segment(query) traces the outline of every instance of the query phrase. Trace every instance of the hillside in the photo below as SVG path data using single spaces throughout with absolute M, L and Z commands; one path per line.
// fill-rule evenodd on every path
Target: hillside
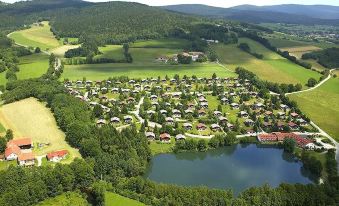
M 328 16 L 329 18 L 320 18 L 321 14 L 327 13 L 319 7 L 312 7 L 303 12 L 296 12 L 304 5 L 299 5 L 289 6 L 287 9 L 285 5 L 279 5 L 272 8 L 268 7 L 259 7 L 248 5 L 244 5 L 235 7 L 227 8 L 213 7 L 204 5 L 196 4 L 184 4 L 180 5 L 174 5 L 161 7 L 163 8 L 172 11 L 197 15 L 210 16 L 208 17 L 224 18 L 234 20 L 244 21 L 254 23 L 282 23 L 299 24 L 312 25 L 316 24 L 333 25 L 339 25 L 339 21 L 337 15 Z M 330 7 L 334 11 L 339 10 L 339 7 Z M 314 12 L 319 14 L 317 16 L 313 16 Z

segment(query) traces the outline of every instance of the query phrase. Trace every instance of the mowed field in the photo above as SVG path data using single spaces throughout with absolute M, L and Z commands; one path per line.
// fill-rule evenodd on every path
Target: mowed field
M 312 91 L 298 94 L 290 95 L 290 99 L 296 101 L 303 112 L 307 114 L 315 123 L 329 134 L 338 141 L 339 141 L 339 88 L 339 77 L 333 78 L 318 88 Z M 335 73 L 339 76 L 339 71 Z
M 171 56 L 180 52 L 184 49 L 183 48 L 177 48 L 181 45 L 183 47 L 188 42 L 184 40 L 168 39 L 170 40 L 162 39 L 163 40 L 140 41 L 131 45 L 129 51 L 133 58 L 133 64 L 123 63 L 97 64 L 73 65 L 66 65 L 62 78 L 63 79 L 77 80 L 85 77 L 92 80 L 101 80 L 116 76 L 128 76 L 132 78 L 163 77 L 166 75 L 170 76 L 174 76 L 175 74 L 192 76 L 193 75 L 200 77 L 211 77 L 215 72 L 219 77 L 235 76 L 235 74 L 226 70 L 215 63 L 195 63 L 188 65 L 172 65 L 159 62 L 156 62 L 156 58 L 163 56 Z M 123 55 L 122 46 L 116 45 L 111 45 L 99 48 L 102 53 L 100 56 L 105 57 L 109 57 L 117 59 Z M 168 48 L 164 47 L 168 44 Z
M 43 26 L 40 26 L 32 25 L 32 27 L 28 29 L 17 31 L 14 32 L 9 35 L 10 38 L 14 40 L 17 44 L 22 45 L 34 47 L 39 47 L 43 50 L 52 49 L 61 46 L 60 42 L 56 39 L 55 38 L 53 34 L 50 30 L 50 26 L 49 26 L 47 21 L 43 22 L 42 21 Z
M 263 46 L 256 42 L 246 38 L 239 38 L 239 43 L 243 42 L 248 43 L 252 51 L 264 55 L 264 59 L 258 59 L 247 53 L 237 48 L 237 45 L 225 45 L 221 44 L 213 45 L 219 57 L 220 62 L 230 69 L 234 69 L 239 66 L 243 67 L 255 73 L 262 79 L 267 80 L 272 82 L 283 83 L 302 84 L 304 88 L 306 88 L 305 84 L 310 77 L 317 79 L 321 78 L 319 73 L 309 70 L 295 64 L 275 53 L 267 49 Z
M 57 127 L 56 122 L 53 115 L 49 109 L 42 103 L 33 98 L 29 98 L 17 102 L 5 105 L 0 108 L 0 122 L 8 129 L 12 129 L 14 134 L 14 138 L 31 137 L 35 146 L 39 143 L 48 143 L 51 145 L 40 149 L 35 147 L 34 151 L 36 155 L 44 155 L 50 152 L 63 149 L 67 149 L 70 153 L 70 158 L 68 158 L 66 162 L 70 162 L 76 157 L 81 157 L 78 151 L 67 144 L 65 140 L 65 134 Z
M 106 192 L 105 197 L 105 205 L 108 206 L 144 206 L 146 205 L 142 203 L 125 197 L 119 195 L 111 192 Z

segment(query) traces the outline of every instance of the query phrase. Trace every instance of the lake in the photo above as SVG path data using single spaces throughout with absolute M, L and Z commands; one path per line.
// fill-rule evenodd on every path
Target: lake
M 280 183 L 300 183 L 304 184 L 313 183 L 310 173 L 303 168 L 301 162 L 295 159 L 292 155 L 284 153 L 282 149 L 252 144 L 250 145 L 236 145 L 203 152 L 188 152 L 176 154 L 172 153 L 156 155 L 152 160 L 145 177 L 157 182 L 174 184 L 192 186 L 202 185 L 213 188 L 232 189 L 237 194 L 247 188 L 254 186 L 260 186 L 266 183 L 276 188 Z

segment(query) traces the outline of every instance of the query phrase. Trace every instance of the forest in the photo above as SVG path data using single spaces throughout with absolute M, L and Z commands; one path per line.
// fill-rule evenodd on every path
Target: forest
M 320 51 L 316 51 L 308 53 L 302 55 L 302 59 L 312 59 L 317 60 L 317 62 L 327 68 L 338 68 L 339 66 L 339 48 L 330 48 Z

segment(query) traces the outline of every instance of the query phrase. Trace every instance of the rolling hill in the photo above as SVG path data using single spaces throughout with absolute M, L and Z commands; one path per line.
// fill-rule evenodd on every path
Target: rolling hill
M 212 17 L 243 21 L 254 23 L 286 23 L 299 24 L 312 25 L 316 24 L 333 25 L 339 25 L 339 7 L 331 6 L 316 6 L 294 5 L 285 5 L 269 6 L 261 7 L 249 5 L 243 5 L 229 8 L 225 8 L 215 7 L 198 4 L 183 4 L 179 5 L 173 5 L 161 7 L 167 10 L 190 14 L 207 16 Z

